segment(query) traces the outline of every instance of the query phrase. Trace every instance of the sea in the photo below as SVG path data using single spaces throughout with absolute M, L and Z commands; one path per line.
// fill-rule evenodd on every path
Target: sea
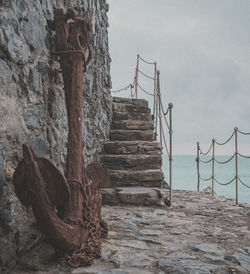
M 197 172 L 196 155 L 174 155 L 173 158 L 172 181 L 173 189 L 180 190 L 197 190 Z M 228 163 L 223 165 L 215 163 L 215 176 L 218 181 L 222 183 L 226 183 L 230 181 L 235 175 L 235 159 L 234 159 Z M 244 183 L 250 187 L 250 159 L 240 158 L 239 157 L 238 162 L 239 171 L 238 173 L 240 178 Z M 224 186 L 220 185 L 215 182 L 215 194 L 235 199 L 236 188 L 235 179 L 231 184 Z M 240 203 L 246 203 L 250 204 L 250 188 L 245 187 L 239 181 L 239 186 L 238 190 Z M 212 173 L 212 162 L 208 163 L 209 164 L 200 163 L 200 176 L 203 178 L 207 178 L 211 177 Z M 162 169 L 164 173 L 166 182 L 169 183 L 169 163 L 167 155 L 163 155 L 163 160 Z M 206 182 L 204 181 L 200 181 L 200 192 L 209 186 L 211 187 L 212 180 Z M 231 157 L 229 156 L 216 156 L 216 159 L 221 162 L 225 161 Z M 204 161 L 209 160 L 209 155 L 207 158 L 206 156 L 202 158 Z

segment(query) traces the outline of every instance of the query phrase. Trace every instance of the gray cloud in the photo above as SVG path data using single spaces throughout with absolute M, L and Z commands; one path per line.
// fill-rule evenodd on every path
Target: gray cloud
M 133 81 L 137 52 L 147 59 L 158 62 L 158 66 L 161 72 L 161 88 L 165 104 L 171 100 L 174 104 L 174 127 L 175 153 L 181 153 L 183 147 L 187 147 L 186 151 L 193 152 L 194 143 L 198 140 L 202 143 L 208 144 L 213 137 L 221 141 L 225 140 L 236 126 L 245 131 L 250 131 L 250 34 L 249 30 L 250 20 L 250 1 L 246 0 L 153 0 L 109 0 L 110 8 L 109 16 L 110 24 L 110 49 L 113 62 L 111 68 L 113 85 L 114 89 L 125 86 Z M 142 85 L 150 89 L 150 85 L 146 80 Z M 242 143 L 250 143 L 250 140 L 243 138 Z

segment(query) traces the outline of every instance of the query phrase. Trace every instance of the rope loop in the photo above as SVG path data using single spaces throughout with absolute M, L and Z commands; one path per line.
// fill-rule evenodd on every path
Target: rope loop
M 234 158 L 237 153 L 234 153 L 233 156 L 228 159 L 229 160 L 223 161 L 219 161 L 214 158 L 215 162 L 219 164 L 225 164 L 229 162 Z
M 248 159 L 250 159 L 250 156 L 243 155 L 238 152 L 237 154 L 242 157 Z
M 210 159 L 207 161 L 206 161 L 199 159 L 201 163 L 205 163 L 203 164 L 209 163 L 214 159 L 212 158 Z
M 137 83 L 138 87 L 144 92 L 149 95 L 154 97 L 154 94 L 151 93 L 147 91 L 138 84 L 140 83 Z
M 139 72 L 144 76 L 152 80 L 157 80 L 155 78 L 148 75 L 141 71 L 142 70 L 137 69 L 138 71 Z
M 199 178 L 203 181 L 208 181 L 212 179 L 214 177 L 212 176 L 208 178 L 202 178 L 199 174 Z
M 249 186 L 246 184 L 238 177 L 238 179 L 242 185 L 248 188 L 250 188 L 250 186 Z
M 138 54 L 139 59 L 143 61 L 145 63 L 150 65 L 154 65 L 157 63 L 155 62 L 149 62 L 144 59 Z
M 218 145 L 224 145 L 228 143 L 233 137 L 235 134 L 235 130 L 232 134 L 225 142 L 221 143 L 220 143 L 216 141 L 214 142 Z
M 223 185 L 225 186 L 230 184 L 235 180 L 236 176 L 234 177 L 233 178 L 233 179 L 226 183 L 223 183 L 219 182 L 215 177 L 214 179 L 218 184 Z
M 206 155 L 211 151 L 212 147 L 213 144 L 211 144 L 207 152 L 206 153 L 202 152 L 201 148 L 199 146 L 200 154 L 202 155 Z
M 244 135 L 250 135 L 250 133 L 243 132 L 238 129 L 237 130 L 238 132 Z

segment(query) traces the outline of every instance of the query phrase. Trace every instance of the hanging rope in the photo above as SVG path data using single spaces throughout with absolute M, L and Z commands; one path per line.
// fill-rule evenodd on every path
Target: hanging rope
M 152 80 L 154 80 L 156 79 L 146 74 L 140 70 L 138 68 L 138 72 L 139 72 L 146 77 Z
M 111 91 L 111 93 L 118 93 L 122 91 L 124 91 L 131 87 L 132 86 L 130 83 L 129 85 L 123 88 L 116 90 Z
M 219 164 L 225 164 L 229 162 L 234 158 L 236 154 L 235 154 L 227 160 L 225 161 L 218 161 L 218 160 L 214 158 L 215 162 Z
M 138 86 L 142 91 L 151 96 L 153 96 L 155 95 L 147 91 L 138 84 L 140 83 L 137 83 Z
M 161 95 L 159 95 L 159 97 L 161 109 L 164 115 L 163 116 L 168 129 L 170 129 L 168 122 L 166 118 L 166 115 L 164 113 L 163 105 L 162 104 Z M 167 115 L 167 113 L 169 109 L 169 106 L 166 113 Z
M 206 153 L 202 152 L 201 148 L 200 150 L 200 154 L 205 155 L 206 155 L 210 152 L 212 148 L 212 144 L 211 144 L 207 152 Z
M 243 182 L 238 176 L 238 179 L 242 185 L 248 188 L 250 188 L 250 186 L 249 186 L 244 183 Z
M 243 132 L 238 129 L 237 130 L 238 132 L 244 135 L 250 135 L 250 133 Z
M 233 133 L 225 142 L 221 143 L 215 141 L 216 144 L 219 145 L 224 145 L 228 143 L 233 137 L 235 133 L 234 131 Z
M 205 179 L 200 176 L 199 176 L 202 181 L 208 181 L 212 179 L 212 176 L 208 178 Z
M 219 182 L 215 177 L 214 179 L 218 184 L 226 186 L 224 185 L 228 185 L 232 183 L 235 179 L 235 177 L 232 177 L 234 178 L 230 181 L 226 183 L 223 183 Z
M 214 159 L 212 157 L 210 160 L 206 161 L 199 159 L 200 161 L 201 162 L 205 164 L 210 162 Z
M 246 156 L 239 153 L 238 154 L 238 155 L 244 158 L 250 159 L 250 156 Z
M 156 64 L 156 62 L 149 62 L 144 59 L 139 55 L 138 54 L 139 59 L 143 61 L 143 62 L 147 64 L 152 65 Z

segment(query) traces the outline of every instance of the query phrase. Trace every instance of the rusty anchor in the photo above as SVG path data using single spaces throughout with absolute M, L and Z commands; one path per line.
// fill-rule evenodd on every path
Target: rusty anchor
M 85 168 L 83 153 L 82 122 L 82 108 L 83 94 L 82 90 L 83 80 L 83 75 L 92 56 L 92 52 L 89 41 L 90 24 L 82 18 L 77 16 L 76 11 L 70 8 L 65 14 L 63 9 L 54 9 L 54 20 L 49 22 L 49 27 L 56 32 L 56 55 L 58 55 L 63 77 L 65 93 L 66 106 L 68 117 L 68 139 L 66 165 L 66 172 L 65 177 L 52 162 L 47 159 L 40 157 L 27 145 L 23 145 L 23 158 L 16 168 L 13 178 L 15 191 L 21 202 L 25 205 L 31 205 L 39 227 L 48 237 L 53 245 L 66 253 L 65 260 L 72 266 L 90 265 L 94 259 L 100 256 L 101 241 L 107 234 L 107 225 L 101 218 L 101 207 L 102 199 L 99 189 L 108 186 L 109 180 L 107 170 L 96 160 Z

